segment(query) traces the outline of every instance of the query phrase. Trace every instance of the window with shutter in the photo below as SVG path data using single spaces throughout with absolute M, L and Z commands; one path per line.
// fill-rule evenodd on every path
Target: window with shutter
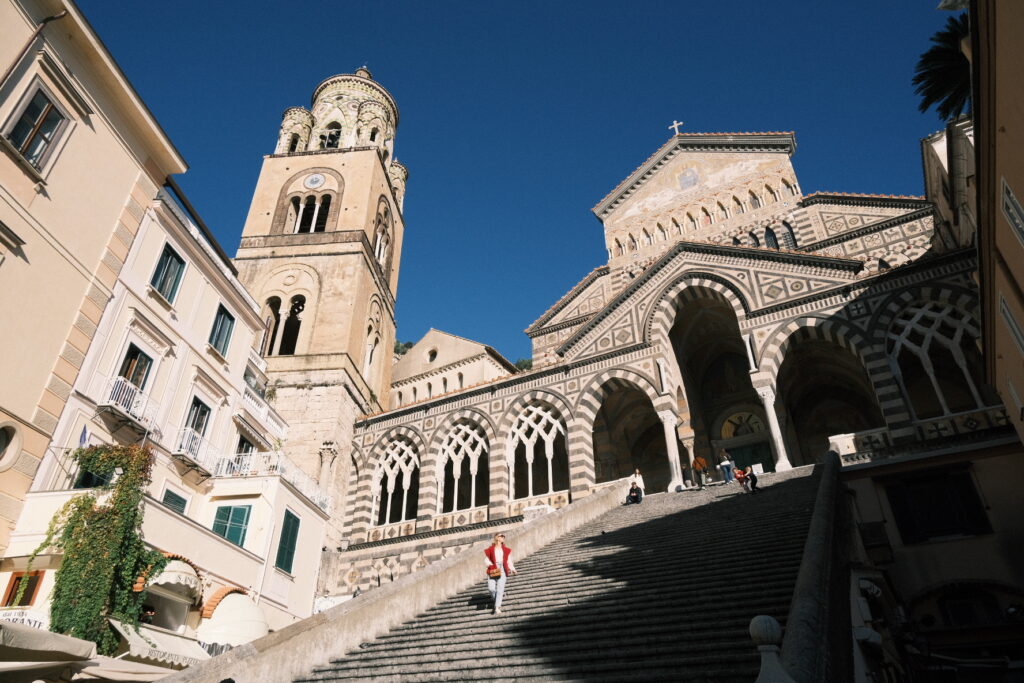
M 277 554 L 275 562 L 275 566 L 283 571 L 291 573 L 297 544 L 297 539 L 300 523 L 299 518 L 291 512 L 286 510 L 284 516 Z

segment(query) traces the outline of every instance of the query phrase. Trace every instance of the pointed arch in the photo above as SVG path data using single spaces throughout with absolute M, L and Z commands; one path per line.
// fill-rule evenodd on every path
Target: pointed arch
M 764 234 L 765 246 L 771 249 L 779 250 L 780 246 L 775 232 L 771 227 L 765 228 Z
M 686 213 L 686 218 L 688 226 L 691 231 L 697 231 L 699 226 L 696 219 L 690 213 Z
M 728 220 L 729 216 L 728 210 L 720 200 L 717 204 L 718 217 L 722 220 Z
M 733 210 L 733 214 L 738 215 L 744 213 L 744 206 L 740 199 L 734 195 L 732 198 Z
M 760 197 L 754 190 L 750 190 L 748 194 L 749 194 L 749 202 L 752 209 L 758 209 L 762 207 L 762 202 Z
M 671 328 L 674 322 L 678 308 L 690 300 L 709 296 L 720 299 L 732 308 L 738 321 L 743 322 L 750 309 L 748 301 L 736 285 L 717 274 L 698 271 L 681 274 L 664 286 L 659 294 L 653 299 L 644 323 L 644 341 L 650 343 L 659 340 L 667 340 Z

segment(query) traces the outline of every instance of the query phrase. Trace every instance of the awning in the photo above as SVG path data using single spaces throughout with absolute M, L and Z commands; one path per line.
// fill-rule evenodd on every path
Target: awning
M 261 609 L 246 595 L 239 593 L 231 593 L 221 599 L 212 616 L 204 621 L 197 630 L 197 637 L 202 643 L 237 646 L 267 635 L 269 628 L 266 618 Z
M 206 650 L 200 646 L 196 640 L 143 625 L 140 625 L 138 632 L 132 627 L 114 619 L 108 619 L 112 626 L 121 634 L 128 646 L 127 658 L 146 660 L 152 663 L 163 664 L 178 668 L 183 668 L 197 663 L 210 657 Z
M 263 435 L 261 431 L 256 427 L 240 413 L 235 413 L 234 417 L 236 424 L 245 437 L 255 445 L 258 450 L 266 451 L 272 449 L 272 445 Z
M 22 624 L 0 621 L 0 661 L 9 662 L 45 662 L 87 660 L 95 656 L 97 647 L 92 642 L 43 630 Z
M 176 670 L 98 655 L 92 659 L 70 662 L 10 662 L 0 661 L 0 680 L 28 681 L 43 680 L 68 680 L 68 674 L 71 681 L 105 681 L 129 683 L 146 683 L 166 678 Z
M 153 580 L 148 583 L 149 586 L 161 585 L 168 586 L 179 585 L 184 586 L 193 599 L 194 605 L 202 600 L 202 585 L 195 569 L 187 563 L 178 559 L 171 559 L 160 573 Z

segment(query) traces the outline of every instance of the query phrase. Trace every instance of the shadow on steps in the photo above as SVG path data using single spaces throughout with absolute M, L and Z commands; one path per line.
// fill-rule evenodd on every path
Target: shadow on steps
M 753 681 L 760 660 L 746 630 L 754 614 L 768 614 L 783 621 L 788 611 L 819 479 L 805 472 L 765 476 L 759 494 L 738 494 L 738 487 L 710 491 L 649 495 L 642 505 L 617 508 L 527 557 L 516 559 L 520 574 L 510 579 L 501 616 L 490 616 L 489 597 L 483 584 L 459 594 L 315 673 L 312 680 L 634 680 Z

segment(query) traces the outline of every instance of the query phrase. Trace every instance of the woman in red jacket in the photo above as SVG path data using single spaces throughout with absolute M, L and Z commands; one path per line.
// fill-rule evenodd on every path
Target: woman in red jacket
M 501 605 L 507 578 L 509 576 L 515 576 L 517 572 L 511 559 L 512 549 L 504 545 L 505 536 L 502 532 L 494 535 L 493 544 L 484 550 L 488 581 L 488 589 L 492 598 L 494 615 L 501 615 Z

